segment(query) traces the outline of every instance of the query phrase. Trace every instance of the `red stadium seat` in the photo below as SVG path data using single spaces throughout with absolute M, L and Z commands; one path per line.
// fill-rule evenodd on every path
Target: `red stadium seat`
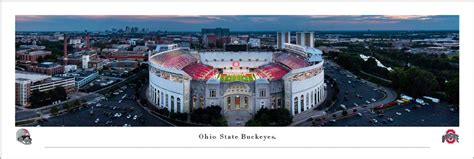
M 181 69 L 188 65 L 197 61 L 197 59 L 191 55 L 182 51 L 178 50 L 170 52 L 163 54 L 162 54 L 154 58 L 153 61 L 156 62 L 156 63 L 166 67 L 172 67 L 177 69 Z
M 291 69 L 295 69 L 304 67 L 308 66 L 307 62 L 303 59 L 299 58 L 289 54 L 282 54 L 274 58 L 274 60 L 286 66 Z
M 213 77 L 217 72 L 218 71 L 211 66 L 210 66 L 198 63 L 195 63 L 188 65 L 182 69 L 184 71 L 194 79 L 208 80 L 209 79 Z
M 262 66 L 255 70 L 255 74 L 263 78 L 266 78 L 270 80 L 280 79 L 282 77 L 287 73 L 289 72 L 289 71 L 280 65 L 276 63 L 272 63 L 270 64 L 269 64 Z

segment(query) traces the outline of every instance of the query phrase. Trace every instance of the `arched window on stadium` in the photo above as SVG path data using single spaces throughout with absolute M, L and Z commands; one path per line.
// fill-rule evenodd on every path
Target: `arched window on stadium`
M 282 107 L 282 100 L 283 99 L 279 98 L 277 100 L 277 106 L 278 108 Z
M 244 98 L 244 109 L 247 110 L 248 108 L 248 98 L 246 95 Z
M 230 110 L 231 108 L 231 97 L 227 97 L 227 109 Z
M 157 99 L 157 103 L 156 104 L 160 105 L 160 91 L 158 89 L 157 94 L 158 98 Z
M 221 61 L 224 61 L 224 59 L 221 59 Z
M 251 59 L 248 59 L 248 61 L 251 61 Z
M 271 104 L 271 108 L 274 109 L 276 108 L 276 97 L 274 96 L 272 96 L 271 101 L 272 101 Z
M 168 103 L 169 99 L 168 98 L 168 94 L 165 95 L 166 102 L 165 100 L 165 105 L 168 109 L 169 108 L 168 105 L 169 107 Z
M 216 59 L 212 60 L 216 62 L 218 60 Z M 206 61 L 207 61 L 207 60 L 206 59 Z
M 259 59 L 256 59 L 256 61 L 259 61 Z
M 174 112 L 174 96 L 171 96 L 171 112 Z
M 177 100 L 177 112 L 181 112 L 181 102 L 179 97 L 175 100 Z
M 164 93 L 162 91 L 161 94 L 161 107 L 165 106 L 164 105 L 164 101 L 165 101 L 164 97 Z
M 301 95 L 301 99 L 299 100 L 301 100 L 301 104 L 300 111 L 304 111 L 304 105 L 305 107 L 304 102 L 304 95 Z
M 318 93 L 316 89 L 315 91 L 314 96 L 315 100 L 314 98 L 314 102 L 316 105 L 318 101 L 317 96 Z
M 197 105 L 196 101 L 197 103 L 197 96 L 193 96 L 193 100 L 192 98 L 193 103 L 192 103 L 194 107 L 197 107 L 196 103 Z
M 203 108 L 204 108 L 204 97 L 202 96 L 200 96 L 200 107 Z
M 294 100 L 293 108 L 294 114 L 297 114 L 298 113 L 297 108 L 298 110 L 298 97 L 295 97 Z
M 242 61 L 242 59 L 239 59 L 239 61 Z
M 265 63 L 267 60 L 268 59 L 264 59 Z
M 230 61 L 233 61 L 233 59 L 230 59 Z
M 307 93 L 306 98 L 306 105 L 309 105 L 309 93 Z
M 319 95 L 317 95 L 318 99 L 318 102 L 320 102 L 321 91 L 319 89 L 317 94 Z

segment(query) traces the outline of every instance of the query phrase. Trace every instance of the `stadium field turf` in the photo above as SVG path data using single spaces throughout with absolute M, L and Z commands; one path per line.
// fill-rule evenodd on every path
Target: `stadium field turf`
M 234 82 L 238 81 L 243 82 L 251 82 L 255 80 L 255 76 L 252 74 L 221 74 L 219 76 L 219 80 L 221 80 L 223 82 Z

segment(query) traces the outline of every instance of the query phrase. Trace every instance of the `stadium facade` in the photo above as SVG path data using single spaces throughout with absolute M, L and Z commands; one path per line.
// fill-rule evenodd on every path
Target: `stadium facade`
M 233 111 L 255 113 L 262 108 L 274 109 L 282 107 L 287 109 L 294 115 L 318 106 L 323 102 L 326 96 L 326 85 L 324 81 L 324 74 L 322 54 L 320 50 L 311 47 L 285 43 L 284 49 L 278 51 L 260 52 L 245 51 L 233 52 L 218 52 L 214 51 L 206 52 L 200 52 L 179 48 L 175 48 L 149 55 L 149 89 L 147 94 L 149 101 L 159 108 L 165 108 L 172 112 L 190 112 L 195 109 L 211 106 L 220 106 L 224 112 Z

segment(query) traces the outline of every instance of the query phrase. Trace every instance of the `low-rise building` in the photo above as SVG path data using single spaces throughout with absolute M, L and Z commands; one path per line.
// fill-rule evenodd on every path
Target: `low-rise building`
M 18 61 L 29 62 L 37 63 L 38 58 L 40 57 L 44 58 L 52 53 L 51 51 L 40 50 L 34 51 L 25 50 L 21 50 L 16 52 L 16 58 Z
M 31 65 L 27 67 L 27 69 L 29 72 L 33 72 L 38 73 L 50 75 L 60 74 L 64 73 L 65 69 L 63 65 L 60 65 L 56 63 L 50 62 L 44 62 L 37 65 Z
M 79 88 L 91 82 L 97 78 L 99 77 L 99 75 L 97 71 L 81 71 L 83 72 L 76 73 L 74 74 L 75 78 L 76 87 Z
M 17 71 L 15 74 L 16 78 L 15 83 L 15 101 L 16 105 L 27 106 L 31 106 L 30 99 L 31 94 L 34 90 L 38 90 L 39 92 L 43 92 L 55 89 L 57 87 L 63 87 L 68 95 L 69 94 L 75 91 L 75 79 L 71 77 L 53 77 L 50 75 L 36 74 L 27 72 L 23 72 Z

